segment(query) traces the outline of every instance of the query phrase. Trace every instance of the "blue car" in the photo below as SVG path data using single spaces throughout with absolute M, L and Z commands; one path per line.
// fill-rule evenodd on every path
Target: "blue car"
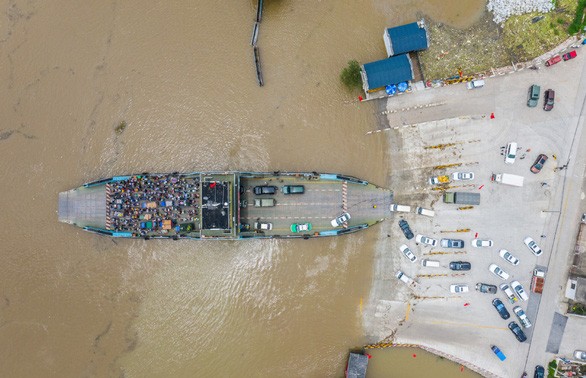
M 493 305 L 498 312 L 502 319 L 509 319 L 510 315 L 508 311 L 500 299 L 494 299 L 492 302 Z
M 492 351 L 494 352 L 501 361 L 503 361 L 507 358 L 506 357 L 498 347 L 493 345 L 494 346 L 491 346 Z

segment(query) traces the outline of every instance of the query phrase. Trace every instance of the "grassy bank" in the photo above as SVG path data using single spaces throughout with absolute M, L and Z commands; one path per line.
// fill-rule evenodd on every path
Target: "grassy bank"
M 427 19 L 429 28 L 430 46 L 428 50 L 419 54 L 425 79 L 440 79 L 457 75 L 460 68 L 466 76 L 486 71 L 492 68 L 501 67 L 516 62 L 528 61 L 548 51 L 569 37 L 568 29 L 576 22 L 577 14 L 583 15 L 582 7 L 573 0 L 557 0 L 555 9 L 546 14 L 532 13 L 509 18 L 501 28 L 491 20 L 493 15 L 486 11 L 482 18 L 471 27 L 464 30 L 455 28 Z M 582 17 L 579 22 L 584 22 Z

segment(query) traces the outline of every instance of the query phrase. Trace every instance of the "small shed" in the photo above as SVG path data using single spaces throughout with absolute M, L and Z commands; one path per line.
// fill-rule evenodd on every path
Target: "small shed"
M 385 46 L 389 57 L 416 51 L 424 50 L 428 48 L 429 44 L 428 34 L 424 20 L 422 20 L 408 24 L 385 29 L 383 36 Z
M 350 353 L 347 366 L 346 373 L 346 378 L 366 378 L 366 373 L 368 362 L 368 356 L 362 354 L 354 353 Z
M 413 69 L 410 57 L 406 53 L 398 56 L 394 56 L 386 59 L 364 64 L 361 72 L 363 83 L 363 87 L 366 93 L 372 93 L 383 89 L 388 85 L 395 85 L 402 82 L 407 82 L 412 80 L 414 76 Z

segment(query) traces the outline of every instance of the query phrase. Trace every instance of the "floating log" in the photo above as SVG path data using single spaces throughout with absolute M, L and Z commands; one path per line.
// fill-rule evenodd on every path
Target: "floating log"
M 262 18 L 262 12 L 263 4 L 263 0 L 258 0 L 257 12 L 256 21 L 260 23 Z
M 257 22 L 255 22 L 251 39 L 251 46 L 256 46 L 258 36 L 259 28 L 259 23 Z
M 262 76 L 260 60 L 259 52 L 259 48 L 255 45 L 253 49 L 254 53 L 254 56 L 256 69 L 258 85 L 262 87 L 264 84 Z

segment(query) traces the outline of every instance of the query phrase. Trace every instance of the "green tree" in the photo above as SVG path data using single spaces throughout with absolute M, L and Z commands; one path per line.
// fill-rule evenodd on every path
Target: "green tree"
M 348 66 L 343 69 L 340 75 L 340 79 L 345 86 L 349 89 L 353 89 L 355 88 L 360 89 L 362 86 L 361 69 L 359 63 L 355 60 L 351 60 L 348 62 Z

